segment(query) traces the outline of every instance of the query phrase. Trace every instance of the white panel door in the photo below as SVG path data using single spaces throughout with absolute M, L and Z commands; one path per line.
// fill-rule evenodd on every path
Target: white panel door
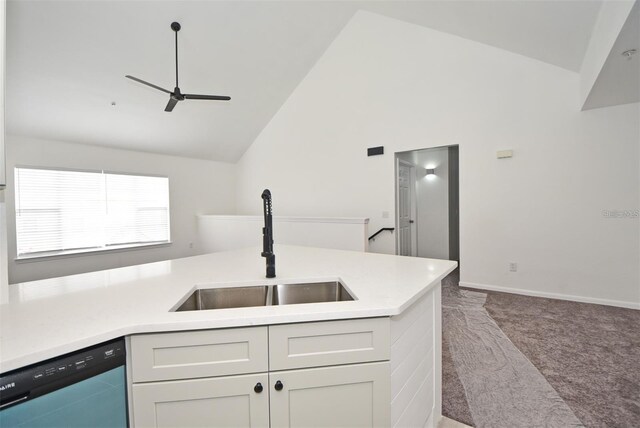
M 269 398 L 268 375 L 262 374 L 148 383 L 134 384 L 132 388 L 133 394 L 133 414 L 134 428 L 151 427 L 173 428 L 196 427 L 222 428 L 243 427 L 269 427 Z M 258 387 L 258 383 L 262 386 L 262 390 Z
M 388 362 L 382 362 L 299 370 L 293 370 L 270 373 L 271 427 L 290 427 L 294 428 L 311 427 L 353 428 L 364 427 L 388 427 L 390 423 L 390 375 Z
M 400 162 L 398 163 L 397 192 L 398 236 L 398 255 L 409 256 L 416 256 L 416 245 L 414 233 L 415 229 L 413 216 L 413 212 L 415 204 L 413 200 L 415 196 L 414 191 L 415 187 L 413 166 Z

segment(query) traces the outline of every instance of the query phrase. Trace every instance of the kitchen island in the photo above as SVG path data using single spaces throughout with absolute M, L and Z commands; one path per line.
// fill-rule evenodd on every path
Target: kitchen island
M 456 267 L 456 262 L 335 250 L 275 245 L 278 278 L 264 279 L 264 261 L 258 248 L 252 248 L 12 285 L 8 304 L 0 306 L 0 371 L 5 372 L 118 337 L 127 337 L 130 389 L 140 385 L 140 403 L 149 403 L 155 396 L 150 386 L 163 387 L 161 395 L 169 388 L 184 387 L 191 393 L 206 381 L 213 385 L 235 377 L 244 379 L 259 372 L 264 373 L 264 392 L 255 394 L 268 402 L 266 391 L 274 396 L 271 375 L 277 374 L 283 379 L 298 371 L 298 378 L 283 383 L 288 397 L 298 397 L 287 387 L 303 376 L 311 376 L 312 371 L 324 370 L 315 377 L 343 379 L 359 365 L 365 374 L 376 368 L 377 380 L 383 372 L 386 380 L 370 383 L 389 400 L 376 414 L 373 425 L 431 424 L 440 417 L 440 280 Z M 176 312 L 172 310 L 197 288 L 269 285 L 340 280 L 354 297 L 354 301 L 262 306 L 214 310 Z M 229 372 L 220 369 L 221 363 L 207 375 L 188 372 L 195 366 L 207 366 L 200 361 L 183 364 L 191 367 L 183 378 L 175 374 L 155 375 L 152 366 L 145 373 L 143 358 L 145 351 L 157 359 L 161 349 L 172 349 L 176 342 L 188 344 L 168 359 L 190 352 L 189 341 L 195 341 L 191 350 L 207 348 L 199 341 L 216 340 L 220 336 L 238 337 L 247 333 L 246 344 L 257 343 L 256 359 L 248 358 L 248 368 Z M 280 366 L 269 366 L 277 356 L 274 352 L 293 347 L 292 337 L 323 338 L 324 342 L 310 341 L 312 350 L 298 363 L 291 363 L 292 353 L 282 352 Z M 351 385 L 369 384 L 356 375 Z M 135 402 L 130 409 L 134 420 L 139 407 Z M 196 384 L 184 386 L 185 379 L 196 379 Z M 214 335 L 206 339 L 199 336 L 208 332 Z M 329 393 L 336 397 L 337 389 Z

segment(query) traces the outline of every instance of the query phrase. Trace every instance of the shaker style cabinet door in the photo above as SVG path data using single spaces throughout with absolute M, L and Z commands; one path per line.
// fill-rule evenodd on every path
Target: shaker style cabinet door
M 229 428 L 234 427 L 269 427 L 269 399 L 268 374 L 261 374 L 148 383 L 133 385 L 133 428 L 152 427 L 174 427 L 178 428 L 193 427 Z
M 388 362 L 383 362 L 275 372 L 269 374 L 271 409 L 271 427 L 290 427 L 294 428 L 309 427 L 343 427 L 347 428 L 366 427 L 388 427 L 390 423 L 390 375 Z

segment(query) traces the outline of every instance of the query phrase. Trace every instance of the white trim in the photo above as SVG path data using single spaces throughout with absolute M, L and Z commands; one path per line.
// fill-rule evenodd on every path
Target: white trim
M 394 211 L 395 217 L 394 221 L 395 243 L 395 250 L 394 254 L 397 255 L 399 254 L 399 219 L 398 204 L 399 206 L 398 197 L 398 184 L 399 164 L 399 160 L 398 153 L 395 153 L 394 162 Z
M 555 299 L 602 305 L 619 307 L 640 310 L 640 302 L 637 303 L 589 297 L 537 291 L 499 286 L 467 282 L 463 282 L 459 282 L 459 286 L 463 287 L 508 293 L 522 295 Z
M 173 241 L 163 241 L 161 242 L 154 242 L 129 245 L 116 245 L 105 247 L 95 248 L 80 250 L 71 250 L 47 253 L 48 254 L 36 253 L 34 255 L 24 254 L 13 259 L 17 263 L 35 262 L 61 258 L 66 258 L 87 255 L 95 255 L 101 253 L 108 253 L 160 247 L 170 246 Z
M 369 218 L 336 217 L 309 217 L 287 216 L 273 216 L 273 222 L 290 222 L 313 223 L 331 223 L 354 224 L 369 224 Z M 217 220 L 257 221 L 262 221 L 264 216 L 234 215 L 217 215 L 201 214 L 197 217 L 205 218 L 209 218 Z
M 128 172 L 114 171 L 102 169 L 87 169 L 71 168 L 63 167 L 37 166 L 25 165 L 19 164 L 21 165 L 14 165 L 13 169 L 29 169 L 38 170 L 53 171 L 76 172 L 96 173 L 101 174 L 122 175 L 131 176 L 152 177 L 161 178 L 165 178 L 169 179 L 169 175 L 164 175 L 141 173 L 134 173 Z
M 418 248 L 418 226 L 417 189 L 417 165 L 411 164 L 410 172 L 411 188 L 411 205 L 412 219 L 413 223 L 410 223 L 411 233 L 412 237 L 411 252 L 413 257 L 417 257 L 419 249 Z

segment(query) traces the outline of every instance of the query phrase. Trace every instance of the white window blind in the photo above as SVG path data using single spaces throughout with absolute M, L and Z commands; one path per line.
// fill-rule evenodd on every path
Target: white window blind
M 18 257 L 41 256 L 161 243 L 169 241 L 169 193 L 168 178 L 108 173 L 102 171 L 92 172 L 29 168 L 15 168 L 16 192 L 16 232 Z

